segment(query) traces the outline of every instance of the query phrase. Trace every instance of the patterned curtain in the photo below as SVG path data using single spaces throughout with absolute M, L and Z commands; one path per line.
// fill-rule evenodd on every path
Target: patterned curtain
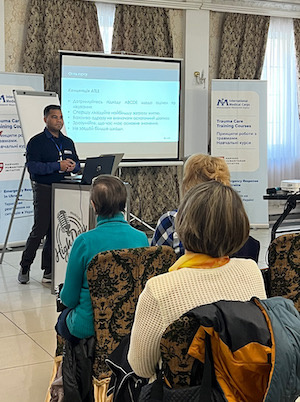
M 262 70 L 267 40 L 270 17 L 264 16 L 228 13 L 226 15 L 223 27 L 219 71 L 219 79 L 260 79 Z
M 27 35 L 23 57 L 23 71 L 30 73 L 40 73 L 44 74 L 45 82 L 45 89 L 59 93 L 60 89 L 60 81 L 59 58 L 58 50 L 89 51 L 102 51 L 103 49 L 98 23 L 96 7 L 94 3 L 80 0 L 30 0 L 30 12 L 28 22 Z
M 295 47 L 297 64 L 298 78 L 298 108 L 299 118 L 300 116 L 300 19 L 294 19 L 293 21 L 294 29 Z
M 117 5 L 114 24 L 114 29 L 112 49 L 113 52 L 122 52 L 161 57 L 173 57 L 173 44 L 170 25 L 169 15 L 169 11 L 161 8 L 121 5 Z M 122 168 L 122 179 L 131 184 L 131 210 L 134 215 L 151 225 L 155 225 L 159 217 L 168 210 L 177 208 L 179 201 L 179 184 L 177 167 L 165 166 L 167 167 L 148 167 Z
M 124 5 L 116 5 L 112 50 L 116 52 L 122 52 L 135 53 L 141 55 L 145 55 L 161 57 L 173 57 L 173 44 L 170 25 L 169 11 L 162 8 Z

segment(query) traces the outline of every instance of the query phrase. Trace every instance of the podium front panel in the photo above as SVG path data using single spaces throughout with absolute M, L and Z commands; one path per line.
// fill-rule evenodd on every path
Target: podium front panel
M 54 293 L 56 286 L 64 282 L 65 278 L 66 269 L 70 251 L 75 238 L 80 234 L 87 231 L 95 226 L 95 215 L 90 204 L 90 185 L 56 183 L 52 185 L 52 262 L 52 293 Z

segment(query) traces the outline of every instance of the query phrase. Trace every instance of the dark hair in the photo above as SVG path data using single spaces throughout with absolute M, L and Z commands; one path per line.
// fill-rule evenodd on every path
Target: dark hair
M 124 184 L 120 179 L 115 176 L 109 175 L 100 175 L 93 179 L 90 195 L 90 197 L 94 204 L 97 215 L 105 217 L 113 217 L 118 213 L 125 210 L 125 206 L 126 202 L 127 194 L 126 188 Z
M 50 110 L 60 110 L 61 112 L 61 106 L 59 105 L 49 105 L 45 107 L 44 110 L 44 117 L 47 117 L 50 112 Z
M 214 180 L 207 182 L 198 184 L 187 192 L 179 207 L 175 220 L 175 228 L 182 243 L 186 250 L 197 253 L 203 253 L 213 257 L 219 257 L 230 255 L 239 250 L 246 241 L 249 235 L 249 221 L 240 197 L 232 188 Z

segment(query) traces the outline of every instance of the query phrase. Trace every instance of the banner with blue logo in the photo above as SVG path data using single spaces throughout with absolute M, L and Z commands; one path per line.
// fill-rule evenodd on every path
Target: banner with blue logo
M 231 175 L 231 185 L 240 195 L 244 203 L 251 225 L 255 227 L 268 227 L 268 203 L 262 199 L 268 185 L 267 160 L 267 82 L 258 80 L 239 80 L 212 80 L 211 111 L 211 153 L 215 156 L 223 157 L 228 165 Z
M 25 145 L 13 94 L 14 89 L 34 90 L 43 91 L 44 86 L 43 79 L 43 75 L 37 74 L 9 73 L 0 73 L 0 225 L 1 229 L 0 236 L 0 245 L 3 246 L 7 232 L 21 177 L 25 162 Z M 23 245 L 27 238 L 31 228 L 33 220 L 32 190 L 28 174 L 27 172 L 22 188 L 9 238 L 9 245 Z M 33 114 L 32 119 L 37 118 Z

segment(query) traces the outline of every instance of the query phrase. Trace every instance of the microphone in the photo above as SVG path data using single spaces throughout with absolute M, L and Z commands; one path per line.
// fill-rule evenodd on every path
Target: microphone
M 71 226 L 67 215 L 65 210 L 60 210 L 57 215 L 58 221 L 61 228 L 62 232 L 67 233 L 68 237 L 70 234 L 70 230 Z

